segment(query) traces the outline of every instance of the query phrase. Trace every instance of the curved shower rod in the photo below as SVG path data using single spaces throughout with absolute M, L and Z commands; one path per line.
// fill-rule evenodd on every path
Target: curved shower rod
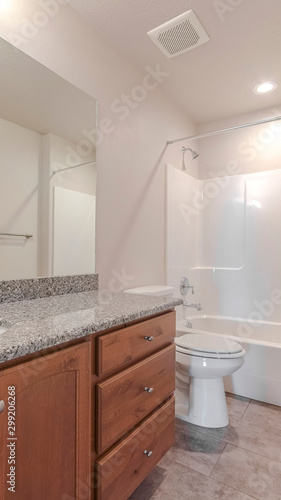
M 57 174 L 57 173 L 72 169 L 73 169 L 83 166 L 92 164 L 96 164 L 96 161 L 89 161 L 91 162 L 87 162 L 72 166 L 63 168 L 58 170 L 53 170 L 53 175 Z
M 166 144 L 168 145 L 176 143 L 181 141 L 188 140 L 193 140 L 211 136 L 227 132 L 234 130 L 240 129 L 253 126 L 262 124 L 281 120 L 281 116 L 276 116 L 276 117 L 264 119 L 249 123 L 231 127 L 219 130 L 209 132 L 197 135 L 184 137 L 179 139 L 172 140 L 168 140 Z

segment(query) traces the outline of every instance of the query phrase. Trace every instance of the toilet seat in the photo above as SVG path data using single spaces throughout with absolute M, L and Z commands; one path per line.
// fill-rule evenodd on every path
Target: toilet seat
M 199 357 L 212 358 L 234 358 L 244 356 L 245 352 L 240 344 L 230 339 L 215 335 L 193 334 L 185 334 L 175 339 L 176 351 L 181 353 Z

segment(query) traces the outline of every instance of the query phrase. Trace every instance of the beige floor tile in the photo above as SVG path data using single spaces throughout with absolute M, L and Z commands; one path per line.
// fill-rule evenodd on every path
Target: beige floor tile
M 158 488 L 165 479 L 166 477 L 166 473 L 165 469 L 161 468 L 160 466 L 156 466 L 153 470 L 129 498 L 128 500 L 146 500 L 151 499 L 156 492 Z
M 257 425 L 252 425 L 251 421 L 244 420 L 236 421 L 232 420 L 225 433 L 223 440 L 227 441 L 227 442 L 258 454 L 275 461 L 281 462 L 281 430 L 271 427 L 264 427 Z
M 165 473 L 160 473 L 161 477 L 159 481 L 159 472 L 155 469 L 139 487 L 130 498 L 129 500 L 252 500 L 254 499 L 234 488 L 230 487 L 186 467 L 180 464 L 174 462 Z M 155 490 L 155 483 L 158 485 Z
M 243 419 L 250 421 L 252 425 L 257 425 L 266 428 L 270 426 L 281 430 L 281 407 L 276 406 L 256 401 L 251 401 L 244 414 Z
M 237 489 L 259 500 L 280 500 L 281 496 L 281 464 L 246 450 L 228 444 L 224 450 L 213 470 L 210 477 L 214 479 Z
M 230 443 L 234 445 L 261 455 L 273 460 L 281 462 L 281 430 L 271 427 L 264 427 L 257 425 L 253 425 L 249 420 L 236 420 L 232 419 L 227 427 L 219 429 L 202 428 L 197 426 L 192 426 L 191 430 L 196 433 L 196 431 L 227 443 Z M 191 424 L 185 424 L 190 427 Z
M 263 500 L 281 500 L 281 408 L 230 394 L 226 394 L 230 422 L 229 426 L 219 429 L 209 429 L 187 423 L 177 419 L 176 424 L 176 444 L 165 456 L 158 465 L 130 498 L 130 500 Z
M 229 418 L 229 419 L 233 418 L 237 419 L 242 418 L 250 402 L 250 399 L 240 396 L 235 395 L 230 393 L 226 393 L 226 399 Z
M 176 437 L 175 446 L 171 448 L 159 464 L 160 467 L 167 468 L 170 466 L 171 462 L 176 462 L 189 467 L 204 474 L 209 475 L 216 463 L 226 445 L 227 444 L 223 442 L 189 428 L 188 424 L 178 419 L 176 421 Z

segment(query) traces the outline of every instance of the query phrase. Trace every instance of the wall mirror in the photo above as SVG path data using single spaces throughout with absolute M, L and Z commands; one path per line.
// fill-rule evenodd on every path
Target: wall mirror
M 0 219 L 0 280 L 95 273 L 95 263 L 96 154 L 94 140 L 94 133 L 97 127 L 97 101 L 4 40 L 0 38 L 0 57 L 1 65 L 0 88 L 0 198 L 1 202 Z

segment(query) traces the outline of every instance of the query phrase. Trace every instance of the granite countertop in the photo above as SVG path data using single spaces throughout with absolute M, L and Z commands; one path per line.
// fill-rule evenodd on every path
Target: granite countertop
M 22 301 L 17 302 L 0 304 L 0 326 L 7 326 L 8 330 L 0 335 L 0 363 L 10 360 L 76 339 L 92 333 L 104 330 L 173 308 L 183 303 L 181 299 L 174 299 L 167 296 L 159 297 L 118 293 L 112 293 L 108 291 L 90 291 Z

